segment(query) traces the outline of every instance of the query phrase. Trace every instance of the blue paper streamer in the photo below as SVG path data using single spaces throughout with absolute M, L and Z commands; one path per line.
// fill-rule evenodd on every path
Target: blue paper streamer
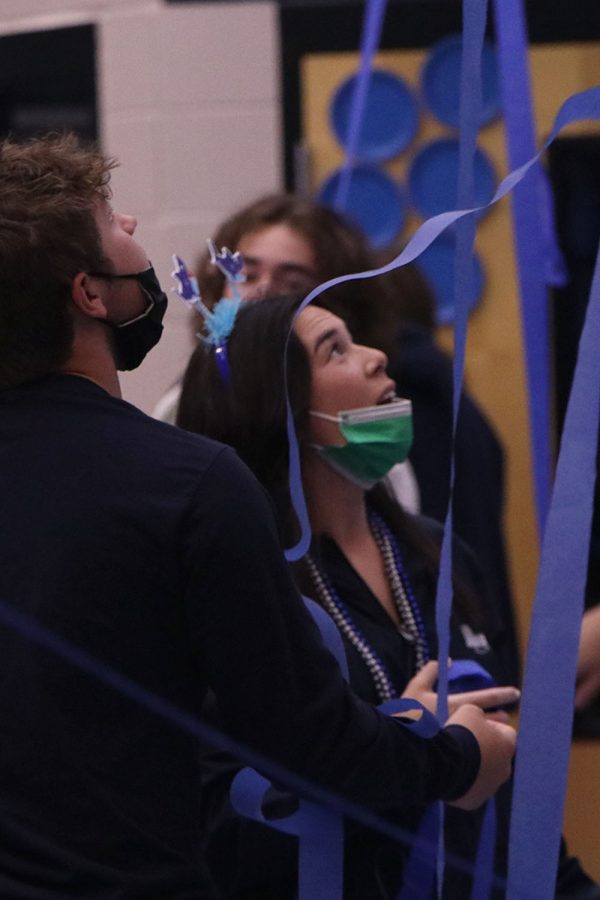
M 204 742 L 265 773 L 272 781 L 354 820 L 358 823 L 406 846 L 412 843 L 413 835 L 405 829 L 393 824 L 359 804 L 349 800 L 294 772 L 237 741 L 211 725 L 164 699 L 39 623 L 30 616 L 22 613 L 0 598 L 0 626 L 9 628 L 17 635 L 44 649 L 65 662 L 111 688 L 134 703 L 167 721 L 183 732 Z M 472 865 L 457 856 L 452 856 L 452 863 L 459 871 L 472 872 Z M 503 879 L 496 879 L 497 884 L 502 887 Z M 415 708 L 415 701 L 411 701 L 411 708 Z
M 234 740 L 224 733 L 147 689 L 42 625 L 30 616 L 24 614 L 0 598 L 0 625 L 9 628 L 17 635 L 44 649 L 65 662 L 111 688 L 141 707 L 164 719 L 185 733 L 229 754 L 246 764 L 261 770 L 273 781 L 356 822 L 406 846 L 411 846 L 414 836 L 405 829 L 390 822 L 357 803 L 350 801 Z M 447 858 L 458 871 L 473 872 L 472 865 L 455 854 Z M 503 889 L 505 881 L 495 876 L 494 884 Z
M 377 707 L 379 711 L 389 715 L 396 715 L 420 709 L 421 715 L 419 719 L 411 722 L 403 720 L 403 724 L 419 736 L 423 738 L 430 738 L 439 732 L 440 725 L 436 717 L 418 701 L 411 698 L 404 697 L 386 701 Z
M 337 277 L 322 283 L 309 292 L 297 309 L 291 324 L 290 335 L 294 328 L 295 322 L 301 311 L 322 293 L 330 288 L 350 281 L 366 279 L 390 272 L 399 267 L 414 261 L 442 232 L 462 218 L 487 208 L 500 200 L 522 181 L 562 129 L 572 123 L 600 118 L 600 87 L 595 87 L 571 96 L 562 104 L 555 118 L 551 132 L 539 151 L 522 165 L 512 171 L 502 180 L 489 204 L 469 209 L 460 209 L 439 214 L 422 223 L 400 254 L 384 266 L 374 269 Z M 285 551 L 286 558 L 291 561 L 301 558 L 307 551 L 310 545 L 310 529 L 300 475 L 299 451 L 289 399 L 287 405 L 287 430 L 290 453 L 290 492 L 302 534 L 297 543 Z M 287 363 L 288 338 L 285 349 L 285 358 Z
M 544 249 L 544 271 L 545 283 L 550 287 L 562 287 L 568 283 L 568 272 L 565 260 L 559 245 L 556 224 L 554 198 L 550 180 L 545 168 L 539 166 L 539 180 L 542 238 Z
M 481 113 L 481 61 L 488 3 L 480 0 L 465 0 L 463 11 L 464 20 L 462 65 L 461 70 L 459 164 L 457 206 L 464 209 L 472 208 L 474 195 L 473 162 Z M 475 217 L 469 216 L 458 219 L 456 227 L 455 294 L 456 313 L 454 331 L 452 447 L 455 439 L 459 404 L 462 387 L 468 319 L 468 298 L 472 293 L 473 266 L 472 261 L 475 232 Z M 442 543 L 436 602 L 436 617 L 439 669 L 437 693 L 438 697 L 438 718 L 444 722 L 448 715 L 448 678 L 447 665 L 450 643 L 450 619 L 452 607 L 452 573 L 453 495 L 455 476 L 454 453 L 451 453 L 449 500 Z
M 437 715 L 441 722 L 448 718 L 448 672 L 447 665 L 450 643 L 450 622 L 453 598 L 452 571 L 453 513 L 453 497 L 455 478 L 454 448 L 463 378 L 469 308 L 468 299 L 473 293 L 473 258 L 476 223 L 474 215 L 457 220 L 454 297 L 455 312 L 454 331 L 452 444 L 448 508 L 444 525 L 436 599 L 436 620 L 439 668 L 437 692 L 438 698 Z M 481 69 L 487 10 L 487 0 L 463 0 L 463 30 L 459 115 L 459 165 L 457 195 L 457 208 L 469 208 L 473 206 L 475 195 L 474 173 L 473 169 L 482 104 L 482 82 Z M 445 863 L 443 838 L 444 820 L 444 809 L 440 806 L 437 870 L 438 897 L 442 896 Z M 490 854 L 484 854 L 479 860 L 487 861 Z
M 305 793 L 319 803 L 326 804 L 361 823 L 397 840 L 410 841 L 412 836 L 382 819 L 316 785 L 246 748 L 123 676 L 20 613 L 8 604 L 0 600 L 0 621 L 29 640 L 40 645 L 119 691 L 123 695 L 175 724 L 187 733 L 197 736 L 238 757 L 269 772 L 270 777 L 298 792 Z M 561 107 L 551 134 L 540 154 L 510 174 L 499 187 L 492 202 L 496 202 L 524 177 L 531 165 L 566 124 L 586 118 L 598 118 L 600 111 L 600 89 L 595 88 L 569 98 Z M 421 227 L 407 248 L 391 263 L 380 269 L 343 277 L 321 285 L 305 298 L 303 306 L 332 284 L 383 273 L 413 260 L 445 227 L 472 211 L 460 210 L 437 216 Z M 594 355 L 598 344 L 598 308 L 600 304 L 600 280 L 597 267 L 588 316 L 595 310 L 594 341 L 587 339 L 585 357 L 589 360 L 590 354 Z M 517 880 L 511 888 L 511 897 L 526 896 Z M 472 871 L 471 867 L 454 856 L 453 865 L 465 871 Z M 568 412 L 563 445 L 570 434 L 571 422 Z M 574 381 L 585 386 L 586 373 L 578 377 L 579 365 Z M 539 884 L 540 867 L 535 867 L 536 889 Z M 556 668 L 558 656 L 552 656 L 552 668 Z M 585 392 L 584 405 L 586 413 L 589 394 Z M 542 708 L 547 705 L 545 684 Z M 539 829 L 540 819 L 536 813 L 535 825 Z M 289 413 L 288 425 L 294 422 Z M 543 787 L 547 789 L 548 783 L 545 777 Z M 549 517 L 552 522 L 554 503 Z M 497 878 L 493 884 L 501 883 Z
M 496 800 L 492 798 L 487 802 L 484 814 L 475 866 L 471 900 L 488 900 L 493 886 L 493 878 L 496 838 Z
M 264 825 L 298 838 L 298 900 L 343 900 L 343 818 L 337 810 L 306 800 L 299 800 L 297 810 L 287 816 L 275 819 L 266 818 L 261 805 L 273 784 L 254 770 L 247 768 L 240 771 L 232 782 L 230 793 L 232 806 L 238 814 Z M 427 877 L 433 884 L 433 874 L 429 875 L 436 852 L 438 826 L 437 803 L 424 816 L 415 841 L 409 840 L 414 847 L 409 865 L 412 879 L 417 879 L 423 886 Z M 421 737 L 428 738 L 439 732 L 439 724 L 434 716 L 418 701 L 406 698 L 388 701 L 377 708 L 390 716 L 416 710 L 421 710 L 421 719 L 415 720 L 401 719 L 403 725 Z M 331 649 L 337 654 L 339 650 L 337 629 L 333 626 L 337 636 Z M 322 627 L 323 619 L 317 614 L 317 624 Z M 423 893 L 423 900 L 429 900 L 430 894 Z M 333 634 L 327 626 L 324 636 Z M 307 604 L 311 613 L 315 610 Z M 410 900 L 418 900 L 414 894 Z
M 403 881 L 397 900 L 430 900 L 434 889 L 438 858 L 439 835 L 442 833 L 441 804 L 431 804 L 424 814 L 420 822 L 416 841 L 407 864 L 403 873 Z
M 306 800 L 299 801 L 297 810 L 290 815 L 277 819 L 267 819 L 262 810 L 262 801 L 271 786 L 269 781 L 252 769 L 243 769 L 235 776 L 230 789 L 231 804 L 238 814 L 298 838 L 298 900 L 343 900 L 343 819 L 338 812 Z
M 402 252 L 386 266 L 364 272 L 351 274 L 332 279 L 318 286 L 308 294 L 298 308 L 291 325 L 290 334 L 300 312 L 320 294 L 331 287 L 351 281 L 374 277 L 411 262 L 432 243 L 441 232 L 454 223 L 486 207 L 455 210 L 432 217 L 421 225 Z M 600 87 L 595 87 L 571 96 L 560 107 L 549 135 L 540 150 L 506 176 L 501 182 L 488 206 L 494 204 L 522 182 L 560 131 L 566 126 L 577 121 L 600 118 Z M 302 532 L 298 543 L 286 552 L 287 559 L 297 559 L 305 553 L 310 543 L 310 528 L 301 484 L 298 447 L 290 405 L 287 400 L 290 457 L 296 460 L 295 468 L 290 467 L 290 490 L 292 498 L 300 496 L 301 500 L 296 509 Z M 440 578 L 451 579 L 451 568 L 449 548 L 444 551 L 444 542 L 451 533 L 452 519 L 450 506 L 445 532 L 440 563 Z M 516 826 L 511 833 L 511 846 L 515 846 L 526 830 L 530 842 L 535 831 L 524 814 L 523 819 L 526 824 Z M 554 879 L 556 870 L 552 866 L 552 856 L 545 852 L 536 855 L 538 876 L 541 865 L 550 879 Z M 526 775 L 522 783 L 526 783 L 531 767 L 539 766 L 538 750 L 539 741 L 532 737 L 534 762 L 522 765 Z M 541 692 L 547 705 L 548 685 L 544 681 L 539 688 L 537 680 L 534 676 L 526 683 L 534 686 L 529 689 Z M 522 875 L 517 865 L 518 875 L 513 876 L 513 897 L 528 896 L 520 894 Z M 563 681 L 558 686 L 561 697 L 569 681 Z M 564 794 L 558 785 L 561 810 Z M 526 859 L 520 858 L 526 869 L 531 856 Z M 547 784 L 548 776 L 547 771 L 541 785 Z M 513 858 L 519 858 L 518 850 L 513 850 Z M 570 705 L 563 708 L 572 711 L 572 695 Z M 540 733 L 551 734 L 553 730 L 549 729 Z M 536 726 L 534 721 L 531 726 L 536 734 Z M 459 402 L 455 391 L 454 403 Z M 457 376 L 455 357 L 455 385 Z M 520 811 L 514 821 L 519 821 Z M 530 802 L 529 809 L 536 809 Z M 566 763 L 563 772 L 566 779 Z M 558 771 L 558 782 L 562 781 Z M 581 569 L 585 573 L 585 563 Z
M 347 203 L 352 175 L 352 168 L 355 164 L 357 151 L 366 104 L 373 59 L 379 44 L 387 4 L 387 0 L 368 0 L 366 10 L 361 38 L 360 61 L 349 118 L 345 160 L 340 173 L 340 177 L 333 205 L 337 209 L 343 212 Z
M 597 363 L 600 343 L 600 255 L 596 265 L 563 432 L 554 488 L 544 539 L 529 641 L 517 747 L 509 855 L 508 898 L 535 896 L 541 900 L 553 897 L 571 741 L 576 667 L 587 571 L 589 536 L 593 509 L 600 400 L 600 368 Z M 540 735 L 543 742 L 543 757 L 540 756 Z
M 521 314 L 528 384 L 529 414 L 537 525 L 541 540 L 547 515 L 551 486 L 549 320 L 546 280 L 547 264 L 555 262 L 547 257 L 550 222 L 542 219 L 542 207 L 548 213 L 548 204 L 544 202 L 541 166 L 537 161 L 532 176 L 515 186 L 512 202 L 516 259 L 521 300 Z M 528 43 L 523 0 L 494 0 L 499 70 L 509 167 L 516 168 L 532 156 L 536 145 L 533 110 L 528 69 Z
M 287 816 L 271 819 L 264 816 L 262 804 L 273 784 L 253 769 L 247 768 L 240 771 L 233 780 L 230 791 L 230 797 L 233 808 L 240 815 L 298 838 L 298 900 L 343 900 L 343 819 L 338 811 L 306 800 L 299 800 L 297 810 Z M 326 645 L 335 657 L 344 676 L 348 680 L 347 660 L 340 633 L 329 616 L 317 603 L 303 596 L 304 603 L 314 619 Z M 390 715 L 421 709 L 422 715 L 418 721 L 403 720 L 403 725 L 425 739 L 434 736 L 439 730 L 439 723 L 418 701 L 407 699 L 395 699 L 378 706 L 380 711 Z M 428 849 L 430 859 L 436 836 L 427 829 L 420 833 L 420 842 L 430 845 Z

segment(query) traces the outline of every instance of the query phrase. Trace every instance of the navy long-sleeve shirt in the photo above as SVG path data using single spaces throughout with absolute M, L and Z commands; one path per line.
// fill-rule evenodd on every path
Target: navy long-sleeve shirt
M 356 698 L 346 684 L 293 587 L 263 491 L 233 453 L 221 445 L 155 421 L 81 376 L 55 376 L 0 393 L 0 598 L 101 662 L 193 715 L 199 711 L 207 686 L 214 691 L 225 728 L 237 739 L 306 776 L 375 809 L 462 795 L 473 781 L 479 765 L 478 746 L 469 731 L 455 726 L 426 742 Z M 0 891 L 3 900 L 47 900 L 66 897 L 188 900 L 212 896 L 201 855 L 200 770 L 196 739 L 3 623 L 0 627 Z

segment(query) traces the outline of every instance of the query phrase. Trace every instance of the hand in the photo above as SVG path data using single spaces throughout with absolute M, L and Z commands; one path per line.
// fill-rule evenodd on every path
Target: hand
M 516 687 L 504 686 L 448 695 L 448 705 L 449 715 L 455 712 L 465 704 L 470 704 L 486 709 L 515 703 L 520 698 L 520 692 Z M 401 697 L 419 700 L 431 713 L 435 714 L 437 706 L 437 694 L 434 690 L 434 686 L 437 680 L 439 667 L 438 661 L 430 661 L 409 681 Z M 492 713 L 488 714 L 488 718 L 503 722 L 509 721 L 509 715 L 500 709 Z
M 512 769 L 512 761 L 516 746 L 516 731 L 508 725 L 490 720 L 479 707 L 464 704 L 448 720 L 446 725 L 453 724 L 462 725 L 471 731 L 479 743 L 481 758 L 480 768 L 474 783 L 464 795 L 449 805 L 468 811 L 476 809 L 492 796 L 502 784 L 509 779 Z
M 582 622 L 577 673 L 575 699 L 575 705 L 578 710 L 582 709 L 588 705 L 600 690 L 600 605 L 590 609 L 584 614 Z

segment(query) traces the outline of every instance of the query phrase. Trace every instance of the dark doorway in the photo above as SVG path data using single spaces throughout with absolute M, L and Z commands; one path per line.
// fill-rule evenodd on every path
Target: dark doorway
M 18 139 L 32 137 L 48 131 L 73 131 L 86 141 L 94 141 L 97 137 L 96 69 L 95 62 L 95 28 L 91 25 L 0 36 L 0 134 Z

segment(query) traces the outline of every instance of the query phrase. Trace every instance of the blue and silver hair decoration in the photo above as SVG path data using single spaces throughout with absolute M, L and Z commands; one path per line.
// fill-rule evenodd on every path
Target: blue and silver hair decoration
M 175 290 L 186 305 L 194 309 L 203 317 L 205 325 L 205 334 L 199 337 L 209 347 L 214 348 L 216 362 L 223 381 L 227 382 L 231 376 L 227 352 L 227 341 L 234 326 L 237 313 L 242 300 L 237 285 L 245 280 L 242 271 L 244 263 L 240 253 L 233 253 L 224 247 L 219 253 L 210 239 L 208 243 L 212 263 L 216 265 L 225 276 L 232 289 L 233 297 L 223 297 L 211 310 L 202 301 L 197 281 L 181 258 L 173 254 L 174 270 L 171 275 L 178 283 Z

